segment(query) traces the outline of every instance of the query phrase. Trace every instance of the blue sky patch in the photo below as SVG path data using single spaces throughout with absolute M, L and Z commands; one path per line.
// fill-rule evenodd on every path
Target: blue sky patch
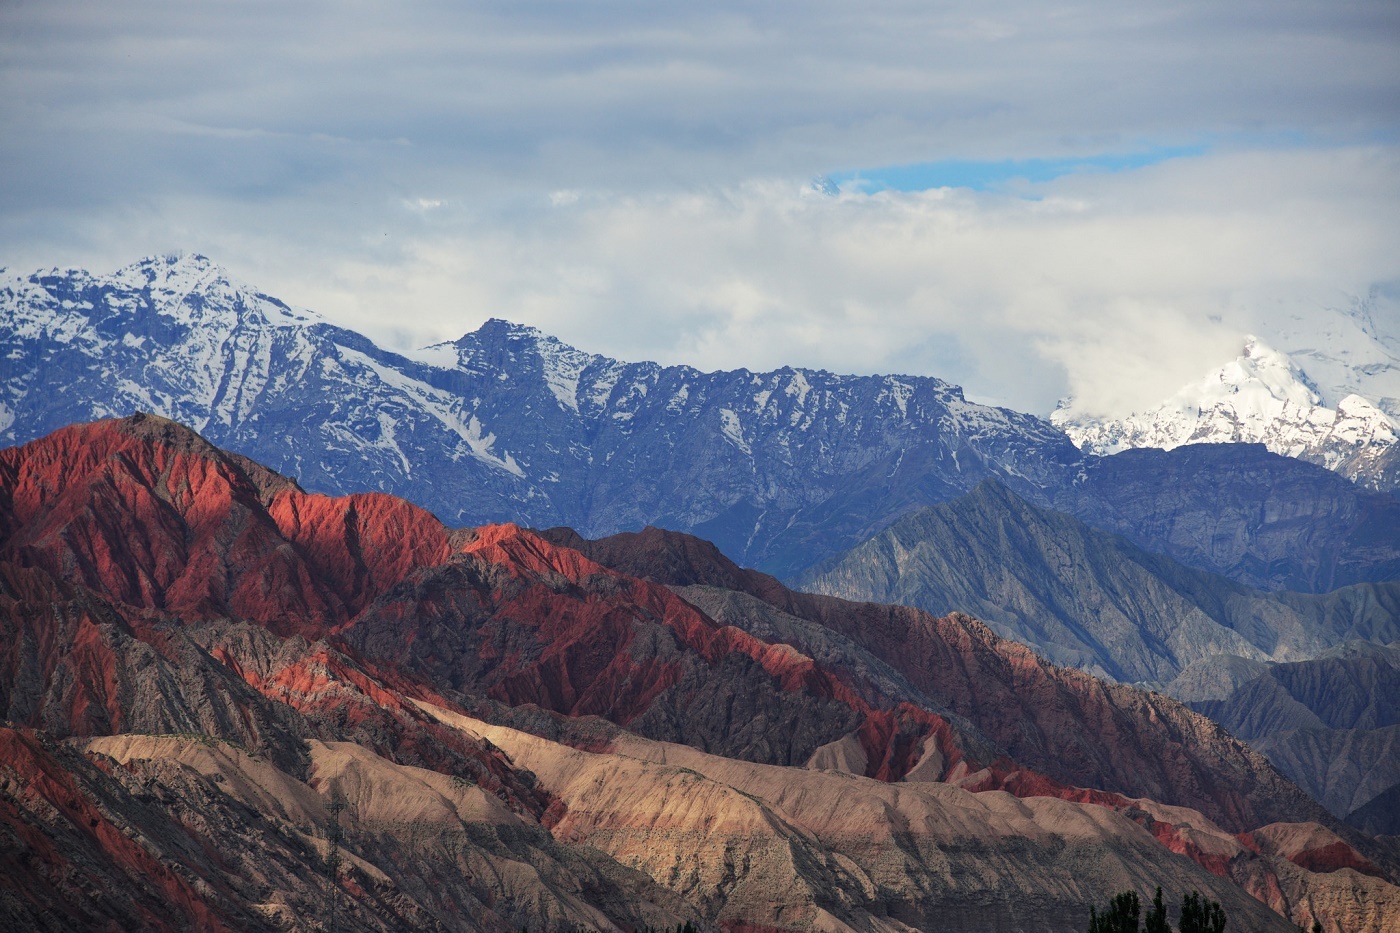
M 1209 147 L 1201 144 L 1189 146 L 1160 146 L 1126 153 L 1120 152 L 1063 158 L 987 161 L 940 161 L 833 173 L 825 178 L 839 188 L 853 188 L 868 193 L 885 190 L 920 191 L 944 187 L 996 190 L 1018 181 L 1033 183 L 1046 182 L 1069 174 L 1117 172 L 1140 168 L 1173 159 L 1203 155 Z

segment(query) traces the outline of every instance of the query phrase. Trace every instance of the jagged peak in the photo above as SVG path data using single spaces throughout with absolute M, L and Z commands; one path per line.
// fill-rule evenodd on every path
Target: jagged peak
M 1322 400 L 1304 371 L 1288 356 L 1270 346 L 1254 335 L 1247 335 L 1240 357 L 1219 368 L 1205 378 L 1208 385 L 1213 375 L 1222 384 L 1236 390 L 1251 381 L 1264 385 L 1274 398 L 1299 404 L 1320 405 Z
M 138 411 L 130 415 L 67 425 L 10 450 L 14 451 L 59 448 L 77 438 L 77 446 L 87 445 L 104 436 L 120 436 L 170 447 L 180 451 L 201 456 L 223 456 L 224 452 L 201 436 L 198 432 L 182 423 L 151 412 Z
M 574 354 L 591 359 L 607 359 L 581 350 L 534 326 L 517 323 L 502 318 L 492 317 L 483 322 L 475 331 L 468 332 L 451 344 L 459 349 L 470 349 L 482 346 L 495 346 L 508 343 L 525 343 L 543 355 Z
M 133 265 L 150 265 L 181 266 L 189 268 L 207 269 L 220 267 L 206 255 L 181 249 L 169 252 L 146 256 Z
M 154 413 L 138 411 L 129 416 L 91 423 L 98 430 L 106 428 L 129 436 L 150 439 L 186 450 L 212 454 L 220 450 L 206 440 L 195 430 L 177 421 Z
M 518 337 L 556 340 L 539 329 L 530 325 L 520 324 L 503 318 L 491 317 L 481 324 L 476 331 L 464 336 L 463 340 L 468 336 L 491 337 Z
M 595 365 L 622 365 L 618 361 L 580 350 L 535 327 L 517 323 L 493 316 L 457 340 L 429 345 L 409 354 L 418 361 L 442 369 L 477 369 L 482 360 L 502 351 L 514 359 L 518 353 L 538 358 L 547 388 L 563 406 L 577 412 L 579 408 L 579 381 L 585 368 Z
M 320 314 L 301 308 L 295 308 L 239 279 L 216 261 L 201 253 L 180 251 L 147 256 L 109 273 L 99 275 L 77 267 L 41 269 L 25 274 L 10 272 L 0 278 L 8 294 L 20 303 L 14 314 L 47 316 L 61 294 L 95 288 L 111 289 L 114 294 L 99 299 L 113 308 L 135 313 L 147 308 L 159 314 L 206 328 L 217 318 L 229 322 L 261 318 L 265 323 L 278 327 L 303 326 L 325 322 Z M 79 318 L 93 305 L 63 303 L 62 308 L 74 308 Z M 129 299 L 135 295 L 139 300 L 134 304 Z
M 291 306 L 265 293 L 234 275 L 224 266 L 202 253 L 175 251 L 147 256 L 106 276 L 95 277 L 98 281 L 111 280 L 123 287 L 137 291 L 149 292 L 158 313 L 181 319 L 189 318 L 193 312 L 204 321 L 210 313 L 225 317 L 236 316 L 238 304 L 275 327 L 321 323 L 325 319 L 315 312 Z M 189 304 L 190 295 L 199 295 L 203 300 L 197 313 Z
M 226 269 L 203 254 L 181 251 L 167 253 L 148 255 L 118 270 L 114 275 L 119 278 L 142 277 L 152 283 L 180 280 L 230 279 Z

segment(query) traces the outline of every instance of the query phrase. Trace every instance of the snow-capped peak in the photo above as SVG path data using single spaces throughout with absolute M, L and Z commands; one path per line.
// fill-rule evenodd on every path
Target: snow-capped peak
M 146 257 L 117 271 L 109 279 L 121 288 L 148 296 L 151 308 L 157 313 L 180 322 L 206 327 L 217 326 L 215 319 L 227 319 L 227 326 L 232 326 L 240 318 L 279 327 L 302 325 L 323 321 L 321 316 L 311 311 L 293 308 L 236 279 L 221 265 L 199 253 L 177 252 Z
M 478 370 L 499 352 L 504 351 L 513 358 L 521 351 L 536 356 L 542 371 L 545 384 L 562 406 L 575 412 L 579 412 L 579 380 L 589 365 L 612 363 L 607 358 L 582 351 L 534 327 L 491 317 L 476 330 L 455 341 L 434 344 L 412 352 L 410 356 L 418 361 L 442 369 Z
M 1390 415 L 1400 417 L 1400 333 L 1394 330 L 1400 322 L 1400 288 L 1377 284 L 1365 294 L 1313 300 L 1270 308 L 1266 324 L 1269 343 L 1303 369 L 1325 405 L 1335 408 L 1342 399 L 1354 393 L 1368 399 Z
M 1193 443 L 1262 443 L 1276 453 L 1308 460 L 1349 474 L 1357 473 L 1360 465 L 1400 440 L 1395 424 L 1377 405 L 1357 394 L 1348 395 L 1329 409 L 1305 372 L 1290 357 L 1249 336 L 1239 357 L 1213 370 L 1198 382 L 1185 386 L 1159 406 L 1115 419 L 1098 419 L 1084 414 L 1068 399 L 1051 416 L 1051 422 L 1064 430 L 1085 451 L 1107 456 L 1131 448 L 1148 447 L 1166 449 Z
M 225 271 L 217 264 L 201 254 L 179 252 L 167 254 L 148 256 L 118 270 L 112 277 L 126 287 L 137 289 L 148 288 L 159 291 L 183 289 L 187 291 L 201 282 L 219 278 L 227 278 Z

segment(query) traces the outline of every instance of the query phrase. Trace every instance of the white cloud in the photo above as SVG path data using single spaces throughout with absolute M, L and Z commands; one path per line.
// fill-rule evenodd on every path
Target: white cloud
M 510 222 L 457 212 L 446 226 L 403 232 L 392 262 L 322 257 L 313 277 L 299 259 L 276 272 L 284 294 L 390 341 L 423 343 L 457 336 L 491 315 L 531 322 L 588 350 L 714 368 L 773 368 L 787 363 L 843 370 L 932 373 L 961 382 L 974 394 L 1043 413 L 1067 390 L 1105 412 L 1153 402 L 1237 352 L 1244 332 L 1269 329 L 1268 308 L 1281 295 L 1340 296 L 1395 277 L 1400 255 L 1400 170 L 1394 150 L 1371 149 L 1251 152 L 1179 160 L 1130 173 L 1066 178 L 1034 189 L 1039 200 L 962 190 L 824 196 L 792 180 L 669 195 L 589 195 L 518 210 Z M 260 256 L 251 265 L 275 267 L 275 258 Z
M 273 292 L 400 344 L 456 336 L 492 314 L 533 323 L 591 350 L 713 367 L 807 364 L 848 371 L 899 370 L 947 375 L 981 396 L 1044 412 L 1064 390 L 1106 410 L 1157 399 L 1231 352 L 1240 332 L 1277 296 L 1358 291 L 1399 276 L 1396 147 L 1400 110 L 1400 9 L 1387 0 L 1364 3 L 1257 0 L 1165 4 L 995 2 L 842 4 L 462 4 L 51 2 L 0 7 L 0 262 L 19 267 L 59 264 L 110 270 L 143 254 L 186 248 L 208 253 Z M 921 161 L 1073 157 L 1200 143 L 1209 154 L 1122 173 L 1071 176 L 1010 195 L 949 191 L 821 196 L 805 183 L 818 174 Z

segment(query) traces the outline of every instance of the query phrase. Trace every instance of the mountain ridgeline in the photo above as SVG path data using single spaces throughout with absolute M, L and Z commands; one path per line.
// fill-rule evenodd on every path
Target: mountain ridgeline
M 457 525 L 507 520 L 540 527 L 566 524 L 592 536 L 655 523 L 703 532 L 746 561 L 785 571 L 805 562 L 805 547 L 828 533 L 852 542 L 878 528 L 884 511 L 929 498 L 946 498 L 995 473 L 1024 484 L 1054 485 L 1079 455 L 1064 434 L 1034 417 L 966 402 L 957 387 L 933 378 L 841 376 L 813 370 L 703 373 L 688 367 L 624 363 L 576 350 L 535 330 L 494 319 L 454 343 L 430 347 L 411 360 L 235 283 L 206 258 L 150 259 L 110 277 L 55 273 L 9 280 L 0 291 L 0 349 L 11 367 L 0 422 L 9 442 L 28 440 L 70 423 L 146 410 L 189 424 L 213 441 L 295 476 L 308 488 L 337 495 L 370 488 L 403 495 Z M 867 517 L 829 503 L 855 486 L 890 500 Z
M 147 410 L 191 425 L 212 441 L 296 478 L 305 488 L 337 495 L 373 488 L 405 497 L 456 526 L 508 520 L 539 528 L 567 524 L 590 538 L 656 524 L 713 539 L 734 560 L 788 578 L 865 540 L 908 511 L 957 498 L 993 477 L 1030 502 L 1072 513 L 1093 526 L 1125 534 L 1142 547 L 1257 587 L 1317 591 L 1400 576 L 1400 505 L 1323 469 L 1243 445 L 1131 452 L 1111 458 L 1084 457 L 1061 431 L 1039 418 L 967 401 L 959 388 L 932 377 L 846 376 L 806 369 L 704 373 L 689 367 L 621 362 L 581 351 L 532 329 L 493 319 L 460 339 L 402 356 L 234 281 L 209 259 L 191 256 L 152 258 L 104 277 L 73 270 L 9 276 L 0 285 L 0 353 L 7 361 L 0 397 L 0 439 L 22 443 L 67 424 Z
M 1347 640 L 1400 641 L 1400 583 L 1354 584 L 1319 595 L 1255 590 L 1224 576 L 1184 565 L 1171 558 L 1143 550 L 1125 537 L 1092 528 L 1077 518 L 1033 505 L 992 479 L 962 498 L 910 513 L 873 538 L 799 577 L 798 586 L 848 599 L 909 605 L 937 614 L 960 610 L 981 617 L 1005 636 L 1032 646 L 1052 660 L 1127 682 L 1169 683 L 1191 663 L 1222 654 L 1258 660 L 1301 661 Z M 1133 502 L 1124 500 L 1120 514 L 1129 512 Z M 1226 541 L 1217 554 L 1235 544 Z

